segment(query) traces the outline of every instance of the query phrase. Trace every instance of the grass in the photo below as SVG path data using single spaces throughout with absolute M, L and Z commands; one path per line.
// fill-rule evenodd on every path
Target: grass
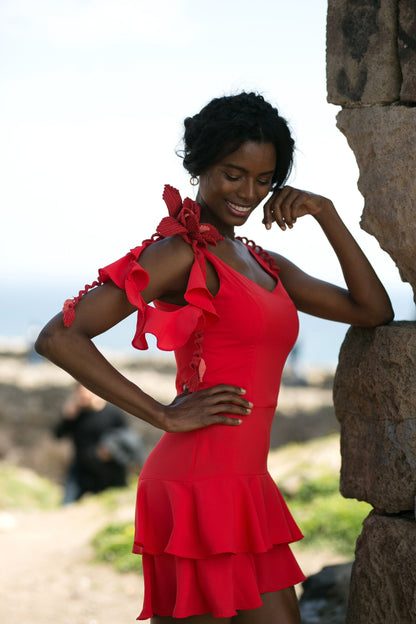
M 137 485 L 138 474 L 130 474 L 128 477 L 127 487 L 119 488 L 109 488 L 97 494 L 87 494 L 80 500 L 84 500 L 87 498 L 92 498 L 102 506 L 104 512 L 110 513 L 114 512 L 124 504 L 130 504 L 134 507 Z
M 129 522 L 116 522 L 108 525 L 96 534 L 92 541 L 92 545 L 95 553 L 95 558 L 97 561 L 110 563 L 120 572 L 127 572 L 141 570 L 141 558 L 131 552 L 134 533 L 134 525 Z
M 0 510 L 18 510 L 41 509 L 45 510 L 57 508 L 59 506 L 62 494 L 59 486 L 29 470 L 19 467 L 2 463 L 0 473 Z
M 367 516 L 372 508 L 369 504 L 344 498 L 340 495 L 338 475 L 325 474 L 303 482 L 298 491 L 290 497 L 285 497 L 289 507 L 306 538 L 299 543 L 299 548 L 309 548 L 313 549 L 328 548 L 337 553 L 353 558 L 356 540 L 361 531 L 362 522 Z

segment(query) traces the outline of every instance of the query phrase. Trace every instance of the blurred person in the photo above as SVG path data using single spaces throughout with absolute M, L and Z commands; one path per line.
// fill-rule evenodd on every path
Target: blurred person
M 138 619 L 152 618 L 152 624 L 173 624 L 181 619 L 193 624 L 231 624 L 299 624 L 300 618 L 294 586 L 305 579 L 288 544 L 303 537 L 267 469 L 270 429 L 275 411 L 283 365 L 298 336 L 298 311 L 335 321 L 370 327 L 389 322 L 394 316 L 387 293 L 329 199 L 285 184 L 292 168 L 294 145 L 287 123 L 260 94 L 242 93 L 213 99 L 196 115 L 185 119 L 183 163 L 198 191 L 195 199 L 182 200 L 177 190 L 167 184 L 164 195 L 169 214 L 158 225 L 156 233 L 123 257 L 100 270 L 98 280 L 64 305 L 64 310 L 46 325 L 36 343 L 37 350 L 99 395 L 165 432 L 140 471 L 133 551 L 142 555 L 145 590 L 143 609 Z M 135 311 L 138 315 L 133 347 L 147 349 L 146 333 L 155 334 L 160 349 L 174 350 L 177 364 L 176 397 L 170 405 L 161 404 L 114 368 L 91 341 Z M 236 236 L 236 228 L 245 224 L 264 199 L 261 220 L 270 235 L 270 244 L 278 246 L 277 228 L 287 236 L 299 219 L 312 219 L 320 226 L 342 268 L 346 284 L 345 288 L 314 278 L 275 251 L 265 251 L 250 240 Z M 311 227 L 310 254 L 321 242 Z M 110 224 L 115 215 L 102 215 Z
M 71 503 L 78 500 L 86 493 L 97 493 L 112 487 L 126 487 L 129 465 L 141 463 L 142 458 L 140 440 L 137 435 L 128 428 L 125 415 L 120 409 L 110 404 L 83 386 L 79 384 L 68 398 L 63 407 L 61 420 L 54 429 L 56 437 L 70 437 L 74 446 L 74 458 L 69 468 L 65 482 L 63 504 Z

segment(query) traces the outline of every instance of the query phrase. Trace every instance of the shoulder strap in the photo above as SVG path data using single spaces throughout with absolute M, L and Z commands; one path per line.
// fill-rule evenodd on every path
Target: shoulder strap
M 273 257 L 265 250 L 261 246 L 257 244 L 252 240 L 248 239 L 245 237 L 235 237 L 239 240 L 253 253 L 266 268 L 271 269 L 277 276 L 280 270 L 278 266 L 276 265 Z

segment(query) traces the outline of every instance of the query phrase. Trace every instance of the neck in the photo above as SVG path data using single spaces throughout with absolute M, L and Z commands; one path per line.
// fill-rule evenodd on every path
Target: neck
M 198 191 L 196 201 L 199 205 L 201 209 L 200 218 L 200 223 L 208 223 L 214 226 L 222 237 L 234 240 L 235 238 L 234 226 L 225 224 L 212 213 L 209 208 L 202 200 Z

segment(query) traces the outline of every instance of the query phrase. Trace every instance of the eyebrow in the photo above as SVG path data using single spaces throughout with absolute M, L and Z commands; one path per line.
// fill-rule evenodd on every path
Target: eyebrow
M 226 167 L 236 169 L 244 173 L 248 173 L 248 171 L 244 168 L 240 166 L 235 165 L 231 163 L 224 163 L 223 166 Z M 270 170 L 272 171 L 263 172 L 257 175 L 259 176 L 270 175 L 274 173 L 274 170 Z

